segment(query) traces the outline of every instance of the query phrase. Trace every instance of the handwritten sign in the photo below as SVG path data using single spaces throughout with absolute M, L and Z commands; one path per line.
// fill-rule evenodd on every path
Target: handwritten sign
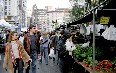
M 108 24 L 110 17 L 101 17 L 100 20 L 100 24 Z

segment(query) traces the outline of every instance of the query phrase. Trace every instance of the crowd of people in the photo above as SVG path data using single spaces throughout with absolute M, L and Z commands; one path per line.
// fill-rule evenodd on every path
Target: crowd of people
M 49 64 L 48 60 L 49 58 L 52 59 L 53 57 L 53 61 L 58 65 L 59 65 L 60 57 L 61 50 L 63 50 L 65 46 L 66 38 L 66 36 L 64 36 L 64 31 L 59 31 L 55 32 L 55 31 L 50 33 L 44 32 L 36 31 L 36 26 L 32 25 L 30 25 L 27 31 L 28 32 L 21 32 L 19 36 L 18 37 L 18 33 L 16 31 L 10 32 L 8 32 L 7 36 L 6 40 L 7 39 L 5 46 L 5 54 L 3 66 L 9 73 L 16 73 L 16 70 L 18 70 L 18 73 L 23 73 L 24 68 L 25 70 L 26 71 L 24 72 L 29 73 L 30 68 L 32 71 L 32 73 L 36 73 L 36 62 L 38 61 L 43 64 L 47 65 Z M 54 52 L 52 52 L 54 56 L 50 56 L 51 50 Z M 42 58 L 44 57 L 45 63 Z

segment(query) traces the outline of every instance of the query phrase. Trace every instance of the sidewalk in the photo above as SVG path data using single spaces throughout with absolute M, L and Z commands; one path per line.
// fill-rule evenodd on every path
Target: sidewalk
M 37 63 L 37 73 L 61 73 L 60 70 L 59 66 L 54 63 L 53 62 L 51 58 L 49 61 L 49 64 L 47 65 L 46 66 L 43 59 L 43 63 L 40 63 L 38 60 Z M 1 56 L 2 60 L 0 60 L 0 73 L 6 73 L 5 69 L 3 69 L 3 59 L 4 55 Z M 25 73 L 25 72 L 24 71 L 24 73 Z M 31 72 L 30 71 L 30 73 L 31 73 Z

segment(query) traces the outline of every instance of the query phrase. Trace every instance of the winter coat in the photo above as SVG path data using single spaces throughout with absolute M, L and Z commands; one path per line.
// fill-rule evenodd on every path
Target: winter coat
M 31 43 L 30 34 L 28 32 L 24 37 L 24 48 L 29 55 L 30 53 L 30 47 Z M 39 39 L 37 35 L 35 35 L 35 43 L 37 51 L 38 51 L 38 46 L 39 48 L 38 43 L 39 45 Z
M 10 52 L 10 43 L 9 42 L 5 44 L 5 55 L 4 59 L 3 68 L 8 69 L 6 70 L 10 73 L 14 73 L 14 70 L 11 57 Z M 28 66 L 28 62 L 30 58 L 30 57 L 25 50 L 22 43 L 19 41 L 17 41 L 19 45 L 18 48 L 19 50 L 20 48 L 20 50 L 24 64 L 24 68 L 27 68 Z

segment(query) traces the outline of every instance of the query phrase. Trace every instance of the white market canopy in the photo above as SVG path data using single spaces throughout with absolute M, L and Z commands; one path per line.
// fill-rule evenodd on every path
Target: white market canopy
M 13 28 L 17 28 L 19 27 L 11 24 L 10 24 L 3 19 L 1 19 L 0 22 L 0 27 L 3 27 L 11 29 Z
M 7 22 L 3 19 L 1 19 L 0 22 L 0 26 L 4 27 L 6 23 Z
M 27 31 L 27 27 L 23 27 L 25 28 L 21 28 L 21 31 Z

